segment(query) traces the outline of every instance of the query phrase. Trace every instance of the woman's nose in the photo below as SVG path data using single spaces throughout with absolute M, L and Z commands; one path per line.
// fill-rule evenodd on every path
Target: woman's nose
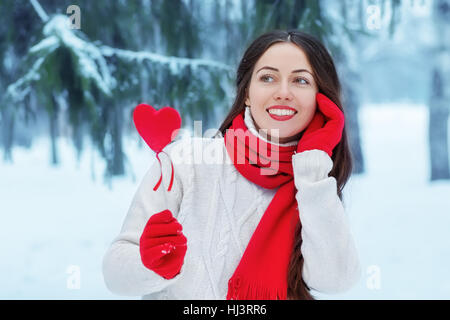
M 288 100 L 292 100 L 293 96 L 292 94 L 288 83 L 281 83 L 277 89 L 276 93 L 275 94 L 275 99 L 278 100 L 284 100 L 282 99 Z

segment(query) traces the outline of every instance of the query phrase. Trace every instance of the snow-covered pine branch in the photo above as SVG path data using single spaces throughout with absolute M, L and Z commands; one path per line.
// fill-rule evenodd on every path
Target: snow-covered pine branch
M 29 54 L 35 54 L 39 56 L 31 69 L 22 77 L 8 87 L 7 92 L 11 97 L 13 101 L 20 101 L 28 94 L 29 90 L 28 86 L 34 81 L 42 80 L 41 73 L 45 71 L 41 68 L 44 61 L 56 50 L 61 47 L 68 48 L 77 59 L 77 70 L 82 78 L 94 83 L 105 95 L 111 96 L 113 91 L 116 86 L 116 79 L 112 76 L 105 57 L 115 56 L 123 61 L 130 62 L 134 60 L 138 63 L 148 59 L 151 63 L 167 65 L 172 74 L 176 76 L 186 67 L 191 67 L 194 71 L 200 67 L 212 68 L 226 71 L 231 74 L 235 71 L 228 65 L 205 59 L 194 59 L 166 56 L 146 51 L 133 51 L 114 48 L 107 46 L 100 46 L 80 38 L 70 27 L 68 17 L 64 15 L 58 14 L 51 17 L 46 24 L 43 31 L 45 38 L 29 50 Z
M 100 50 L 94 45 L 78 37 L 70 28 L 67 16 L 58 14 L 53 16 L 46 24 L 43 31 L 45 38 L 29 50 L 29 53 L 38 55 L 39 57 L 29 72 L 8 87 L 7 91 L 14 101 L 19 101 L 24 97 L 29 89 L 26 88 L 33 82 L 42 79 L 41 74 L 46 71 L 41 68 L 44 61 L 49 58 L 52 53 L 59 48 L 64 47 L 71 51 L 76 58 L 78 66 L 77 72 L 79 72 L 81 77 L 93 82 L 104 94 L 110 96 L 115 86 L 115 80 L 111 75 L 107 64 Z
M 40 78 L 39 70 L 45 59 L 42 57 L 35 61 L 31 69 L 22 77 L 12 84 L 7 87 L 6 93 L 8 97 L 12 99 L 13 102 L 17 102 L 22 101 L 25 97 L 30 91 L 29 84 L 34 81 L 38 81 Z
M 229 66 L 225 64 L 205 59 L 197 59 L 183 58 L 170 56 L 166 56 L 146 51 L 137 51 L 139 52 L 108 47 L 109 46 L 101 46 L 100 49 L 104 56 L 111 56 L 115 55 L 119 58 L 129 61 L 136 60 L 138 63 L 144 60 L 148 60 L 154 63 L 165 64 L 169 66 L 172 74 L 175 75 L 179 74 L 180 70 L 185 67 L 190 66 L 195 72 L 195 69 L 202 66 L 214 68 L 228 72 L 233 73 L 234 69 Z

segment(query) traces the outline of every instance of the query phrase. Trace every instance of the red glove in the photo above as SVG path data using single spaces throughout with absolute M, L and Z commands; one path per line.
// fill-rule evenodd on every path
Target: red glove
M 340 141 L 341 139 L 345 120 L 343 112 L 338 107 L 335 103 L 331 101 L 328 97 L 321 93 L 317 93 L 316 98 L 318 109 L 313 118 L 300 139 L 297 148 L 297 153 L 303 152 L 303 151 L 316 149 L 324 151 L 331 157 L 333 150 Z
M 187 239 L 182 233 L 182 226 L 172 215 L 171 210 L 165 210 L 151 216 L 146 225 L 140 239 L 140 251 L 141 259 L 145 267 L 152 270 L 156 273 L 167 279 L 171 279 L 179 273 L 183 264 L 185 254 L 187 250 Z

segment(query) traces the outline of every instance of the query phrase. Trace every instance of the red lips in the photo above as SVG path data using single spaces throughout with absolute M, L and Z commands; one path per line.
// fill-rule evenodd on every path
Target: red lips
M 280 121 L 284 121 L 289 120 L 294 117 L 297 112 L 297 110 L 291 107 L 287 106 L 284 106 L 278 105 L 276 106 L 272 106 L 267 109 L 267 111 L 270 117 L 275 120 Z M 271 109 L 279 109 L 290 110 L 294 111 L 294 114 L 290 115 L 283 115 L 283 116 L 272 114 L 268 111 Z

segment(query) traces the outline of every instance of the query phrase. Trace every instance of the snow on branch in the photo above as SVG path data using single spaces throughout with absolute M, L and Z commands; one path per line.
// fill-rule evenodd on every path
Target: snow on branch
M 229 72 L 234 72 L 234 70 L 229 66 L 225 64 L 216 62 L 211 60 L 203 59 L 197 59 L 183 58 L 170 56 L 166 56 L 146 51 L 139 51 L 137 52 L 126 50 L 108 47 L 109 46 L 101 46 L 100 49 L 105 56 L 111 56 L 115 55 L 120 58 L 124 59 L 128 61 L 136 60 L 137 62 L 141 62 L 144 60 L 149 60 L 154 63 L 157 63 L 169 65 L 172 74 L 178 74 L 181 68 L 188 66 L 190 66 L 194 69 L 201 66 L 214 68 L 222 70 Z
M 44 39 L 29 49 L 29 54 L 35 54 L 39 57 L 35 62 L 30 70 L 22 77 L 12 84 L 8 86 L 7 91 L 14 101 L 20 101 L 29 93 L 29 85 L 34 81 L 42 80 L 46 71 L 41 69 L 44 61 L 57 49 L 63 47 L 71 51 L 76 60 L 77 67 L 75 68 L 82 78 L 92 81 L 104 94 L 111 96 L 113 91 L 116 86 L 116 80 L 111 74 L 110 69 L 104 57 L 116 56 L 127 62 L 134 61 L 138 64 L 145 60 L 155 63 L 168 65 L 170 70 L 173 75 L 178 75 L 183 68 L 191 66 L 194 70 L 201 67 L 223 70 L 231 74 L 235 71 L 228 65 L 205 59 L 194 59 L 166 56 L 146 51 L 139 51 L 137 52 L 97 45 L 81 38 L 70 27 L 69 18 L 61 14 L 56 14 L 47 21 L 43 29 Z M 42 9 L 41 18 L 45 18 L 46 14 L 37 1 L 32 1 L 34 8 L 38 13 Z
M 29 83 L 33 81 L 37 81 L 40 79 L 40 75 L 38 71 L 45 59 L 41 57 L 34 63 L 32 67 L 25 75 L 15 82 L 7 87 L 7 93 L 12 99 L 12 101 L 17 102 L 23 100 L 28 93 L 30 92 Z
M 94 45 L 76 36 L 72 29 L 70 29 L 68 16 L 63 15 L 55 15 L 45 26 L 43 31 L 45 36 L 50 37 L 55 36 L 59 41 L 59 45 L 67 47 L 78 59 L 79 71 L 83 77 L 94 81 L 97 86 L 101 90 L 107 95 L 111 95 L 111 91 L 115 86 L 115 79 L 111 76 L 106 62 L 100 50 Z M 30 51 L 34 51 L 41 43 L 31 48 Z
M 64 47 L 71 51 L 76 58 L 78 67 L 77 70 L 83 78 L 93 81 L 102 92 L 107 95 L 112 95 L 112 90 L 115 86 L 115 80 L 111 75 L 107 63 L 99 49 L 94 45 L 80 38 L 70 28 L 68 16 L 58 14 L 52 17 L 45 25 L 43 31 L 45 38 L 29 50 L 29 54 L 38 54 L 39 58 L 27 74 L 8 87 L 7 92 L 15 102 L 23 98 L 29 90 L 25 86 L 30 85 L 31 82 L 41 79 L 40 73 L 45 71 L 40 69 L 45 59 L 49 58 L 50 54 L 60 47 Z

